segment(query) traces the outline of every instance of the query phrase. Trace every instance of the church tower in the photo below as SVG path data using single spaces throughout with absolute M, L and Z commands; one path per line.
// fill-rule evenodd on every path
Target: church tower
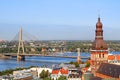
M 98 17 L 98 20 L 96 24 L 95 37 L 95 39 L 92 45 L 90 52 L 91 52 L 91 56 L 90 56 L 92 63 L 91 64 L 95 66 L 97 69 L 97 65 L 98 66 L 102 63 L 103 63 L 107 62 L 108 56 L 108 49 L 107 45 L 103 39 L 103 33 L 102 24 L 100 20 L 100 17 Z

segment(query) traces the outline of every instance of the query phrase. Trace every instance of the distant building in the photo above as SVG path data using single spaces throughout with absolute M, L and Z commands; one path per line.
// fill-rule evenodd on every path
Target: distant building
M 31 48 L 31 51 L 34 52 L 36 51 L 35 48 Z
M 56 48 L 53 48 L 52 51 L 55 52 L 56 50 Z
M 48 50 L 46 48 L 42 48 L 42 52 L 46 52 Z
M 6 42 L 4 40 L 0 39 L 0 43 Z
M 31 47 L 35 47 L 35 44 L 31 42 L 29 43 Z
M 6 45 L 1 45 L 2 48 L 6 48 L 8 46 Z
M 14 77 L 9 77 L 11 76 L 3 75 L 5 76 L 0 76 L 0 80 L 13 80 Z
M 75 65 L 67 63 L 62 63 L 58 66 L 61 68 L 61 67 L 65 69 L 69 69 L 72 68 L 70 67 L 75 68 Z
M 92 70 L 93 72 L 97 70 L 100 64 L 103 63 L 107 62 L 108 56 L 108 49 L 107 45 L 103 39 L 103 35 L 102 24 L 100 20 L 100 16 L 98 19 L 98 22 L 96 24 L 95 37 L 95 39 L 92 45 L 92 47 L 90 51 L 91 52 L 91 56 L 90 57 L 92 61 L 91 60 Z

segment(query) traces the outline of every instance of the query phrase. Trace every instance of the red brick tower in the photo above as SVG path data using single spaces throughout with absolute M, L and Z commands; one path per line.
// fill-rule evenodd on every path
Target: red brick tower
M 104 62 L 107 62 L 108 56 L 108 50 L 107 45 L 103 39 L 103 35 L 102 24 L 100 20 L 100 17 L 98 17 L 98 22 L 96 24 L 95 37 L 95 39 L 92 45 L 92 47 L 90 51 L 91 53 L 91 59 L 92 63 L 91 64 L 95 66 L 95 69 L 97 65 L 99 65 Z

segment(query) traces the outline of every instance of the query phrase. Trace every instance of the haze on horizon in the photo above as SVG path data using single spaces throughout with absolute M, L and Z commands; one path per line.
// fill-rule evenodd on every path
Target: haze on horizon
M 97 19 L 99 14 L 100 14 L 101 20 L 103 24 L 104 35 L 104 39 L 107 40 L 120 40 L 119 33 L 120 35 L 120 23 L 119 25 L 120 17 L 120 9 L 119 11 L 120 5 L 119 6 L 120 1 L 118 0 L 117 1 L 111 0 L 107 1 L 107 0 L 63 0 L 1 0 L 0 3 L 0 39 L 7 40 L 12 40 L 19 30 L 21 25 L 22 25 L 23 30 L 24 30 L 31 34 L 35 36 L 40 40 L 94 40 L 95 31 Z

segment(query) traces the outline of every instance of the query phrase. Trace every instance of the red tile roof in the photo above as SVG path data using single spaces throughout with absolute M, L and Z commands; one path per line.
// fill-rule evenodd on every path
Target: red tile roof
M 52 74 L 58 74 L 60 72 L 62 74 L 68 74 L 68 69 L 63 69 L 63 68 L 59 70 L 52 70 Z
M 68 74 L 68 70 L 66 69 L 61 68 L 63 69 L 60 70 L 61 74 Z
M 115 56 L 113 55 L 109 55 L 108 58 L 108 60 L 114 60 L 115 58 Z
M 58 74 L 59 72 L 59 70 L 52 70 L 52 74 Z
M 116 59 L 119 60 L 120 60 L 120 55 L 116 55 Z
M 108 60 L 114 60 L 116 57 L 116 60 L 120 60 L 120 55 L 109 55 L 108 58 Z

